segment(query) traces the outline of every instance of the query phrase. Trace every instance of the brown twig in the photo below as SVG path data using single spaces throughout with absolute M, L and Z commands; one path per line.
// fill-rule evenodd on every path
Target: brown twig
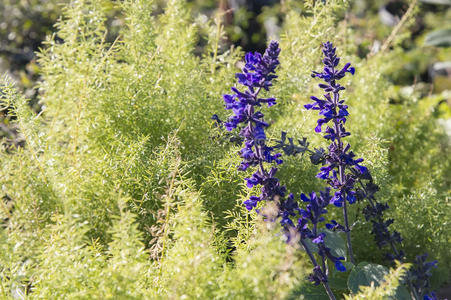
M 417 0 L 413 0 L 410 4 L 407 10 L 404 14 L 401 19 L 394 28 L 391 33 L 381 46 L 379 53 L 382 53 L 387 50 L 393 41 L 396 36 L 413 13 L 413 11 L 417 3 Z M 375 50 L 373 49 L 368 56 L 369 57 L 370 57 L 376 54 Z

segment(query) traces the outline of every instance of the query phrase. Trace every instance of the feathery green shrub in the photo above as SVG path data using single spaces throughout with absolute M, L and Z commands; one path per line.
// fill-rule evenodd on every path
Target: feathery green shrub
M 152 0 L 100 1 L 77 0 L 67 7 L 57 26 L 62 43 L 50 37 L 39 56 L 44 80 L 40 83 L 42 112 L 36 116 L 27 105 L 27 100 L 5 81 L 1 89 L 3 102 L 13 107 L 17 125 L 26 143 L 24 149 L 3 145 L 0 155 L 2 199 L 0 209 L 0 294 L 5 299 L 13 297 L 83 299 L 279 299 L 302 294 L 308 267 L 303 255 L 288 246 L 256 215 L 245 210 L 241 203 L 249 194 L 242 181 L 247 174 L 236 171 L 238 147 L 223 141 L 226 137 L 212 126 L 210 116 L 216 112 L 224 119 L 221 96 L 233 82 L 242 53 L 239 49 L 218 49 L 222 27 L 214 24 L 195 24 L 183 0 L 169 0 L 164 14 L 156 15 Z M 305 112 L 302 106 L 316 89 L 309 72 L 319 65 L 318 50 L 323 40 L 333 40 L 347 59 L 357 62 L 358 72 L 349 83 L 348 93 L 351 115 L 349 122 L 352 143 L 357 153 L 364 158 L 382 189 L 377 196 L 389 203 L 395 222 L 394 227 L 402 233 L 409 258 L 426 250 L 440 262 L 442 273 L 447 276 L 451 260 L 447 251 L 450 239 L 446 230 L 450 214 L 446 180 L 449 163 L 442 137 L 427 101 L 413 101 L 402 105 L 389 104 L 386 62 L 396 58 L 393 52 L 378 54 L 365 60 L 355 57 L 351 30 L 340 21 L 345 13 L 346 1 L 335 0 L 324 5 L 310 1 L 306 4 L 307 14 L 289 13 L 286 17 L 281 41 L 280 76 L 272 91 L 281 103 L 269 116 L 271 134 L 275 139 L 283 128 L 292 136 L 306 136 L 313 146 L 324 143 L 312 130 L 315 117 Z M 286 158 L 279 177 L 293 193 L 308 192 L 323 184 L 314 177 L 316 170 L 304 157 Z M 353 238 L 358 241 L 357 260 L 382 262 L 381 253 L 369 236 L 370 227 L 358 213 L 362 206 L 351 208 L 351 218 L 357 218 Z M 117 5 L 126 23 L 115 43 L 107 43 L 106 13 L 112 4 Z M 208 32 L 208 46 L 201 56 L 195 56 L 195 48 L 202 32 Z

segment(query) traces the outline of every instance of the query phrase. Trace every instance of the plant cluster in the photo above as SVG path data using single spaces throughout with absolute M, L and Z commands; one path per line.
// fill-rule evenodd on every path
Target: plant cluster
M 421 99 L 415 93 L 402 103 L 393 98 L 390 66 L 402 50 L 397 46 L 367 58 L 357 58 L 354 29 L 346 25 L 347 0 L 303 1 L 303 11 L 286 9 L 278 45 L 274 42 L 266 53 L 247 55 L 248 64 L 236 79 L 237 66 L 243 63 L 241 49 L 224 47 L 224 29 L 220 16 L 214 20 L 192 18 L 186 0 L 133 0 L 77 0 L 64 7 L 55 35 L 48 38 L 38 56 L 42 79 L 39 85 L 40 114 L 30 108 L 30 99 L 16 90 L 8 80 L 1 80 L 1 110 L 6 109 L 23 143 L 18 148 L 2 140 L 0 155 L 0 299 L 299 299 L 328 298 L 324 285 L 337 297 L 411 299 L 404 280 L 408 276 L 420 295 L 437 288 L 447 279 L 450 269 L 448 196 L 450 159 L 434 105 L 443 94 Z M 327 140 L 313 130 L 319 118 L 304 108 L 309 96 L 318 94 L 310 72 L 318 68 L 321 41 L 333 39 L 344 61 L 352 61 L 359 73 L 339 79 L 346 89 L 346 131 L 353 133 L 341 140 L 363 159 L 372 177 L 362 174 L 356 166 L 346 166 L 344 176 L 355 176 L 354 188 L 344 191 L 357 199 L 351 206 L 346 199 L 353 254 L 358 265 L 352 265 L 347 250 L 343 209 L 329 203 L 342 188 L 333 188 L 335 166 L 326 181 L 315 176 L 332 162 L 329 147 L 338 141 Z M 390 238 L 396 230 L 404 238 L 395 246 L 406 254 L 405 261 L 412 261 L 427 250 L 429 259 L 420 256 L 416 267 L 404 263 L 393 271 L 383 266 L 389 243 L 380 248 L 368 235 L 378 221 L 397 220 L 389 225 Z M 390 205 L 381 216 L 366 220 L 364 212 L 370 193 L 383 205 Z M 229 110 L 224 110 L 221 95 L 238 79 L 242 84 L 226 98 Z M 117 41 L 110 40 L 109 22 L 120 23 Z M 233 131 L 223 130 L 225 117 L 231 110 L 236 118 L 226 121 Z M 335 127 L 332 119 L 320 131 Z M 440 261 L 436 269 L 429 260 Z
M 318 110 L 321 117 L 317 120 L 316 133 L 324 132 L 324 138 L 330 142 L 328 149 L 319 148 L 314 151 L 308 149 L 307 139 L 299 140 L 300 147 L 294 145 L 293 139 L 289 137 L 289 144 L 285 144 L 286 133 L 282 132 L 282 138 L 275 147 L 268 146 L 265 130 L 269 125 L 264 119 L 264 114 L 257 108 L 266 103 L 270 107 L 276 104 L 276 98 L 259 98 L 259 93 L 263 90 L 269 91 L 273 80 L 277 78 L 275 74 L 280 50 L 277 41 L 272 41 L 264 54 L 248 52 L 245 57 L 245 66 L 241 73 L 235 73 L 239 83 L 248 89 L 243 92 L 232 86 L 233 95 L 224 94 L 225 110 L 232 110 L 234 114 L 223 124 L 229 132 L 238 127 L 245 145 L 240 151 L 241 163 L 237 169 L 245 172 L 250 166 L 257 169 L 250 178 L 245 178 L 248 189 L 258 185 L 262 193 L 258 196 L 252 196 L 243 203 L 248 210 L 256 208 L 260 202 L 274 202 L 273 211 L 266 209 L 255 209 L 268 221 L 279 221 L 288 243 L 301 245 L 309 257 L 314 267 L 308 279 L 316 285 L 322 284 L 331 300 L 336 298 L 329 286 L 327 258 L 333 262 L 338 271 L 345 273 L 346 269 L 341 261 L 346 257 L 336 257 L 325 243 L 326 232 L 317 227 L 325 220 L 328 205 L 332 204 L 337 207 L 343 207 L 344 226 L 332 219 L 325 227 L 335 232 L 344 232 L 346 236 L 348 256 L 352 266 L 356 264 L 352 249 L 350 224 L 347 205 L 367 199 L 368 203 L 363 212 L 367 221 L 371 221 L 374 238 L 379 249 L 389 244 L 393 253 L 386 253 L 387 258 L 392 261 L 404 261 L 405 255 L 403 251 L 397 249 L 396 245 L 403 240 L 397 231 L 390 232 L 389 225 L 393 223 L 393 219 L 384 220 L 383 213 L 388 207 L 387 203 L 378 203 L 373 195 L 380 189 L 373 181 L 370 171 L 362 164 L 363 158 L 356 158 L 349 143 L 345 144 L 343 139 L 351 134 L 346 131 L 345 125 L 349 112 L 344 100 L 340 99 L 340 92 L 346 89 L 337 82 L 348 73 L 354 74 L 356 69 L 347 62 L 341 69 L 337 68 L 341 60 L 336 54 L 336 49 L 330 41 L 323 44 L 324 68 L 322 72 L 313 72 L 311 76 L 321 79 L 325 82 L 318 85 L 324 92 L 323 98 L 311 97 L 314 103 L 303 105 L 308 110 Z M 310 152 L 311 163 L 323 165 L 316 177 L 326 181 L 328 186 L 323 191 L 313 192 L 308 196 L 301 192 L 300 199 L 308 205 L 301 209 L 292 192 L 287 196 L 287 190 L 276 176 L 277 168 L 273 166 L 268 172 L 264 164 L 282 164 L 281 153 L 273 154 L 274 148 L 280 148 L 288 155 Z M 428 294 L 430 273 L 431 268 L 436 266 L 437 262 L 426 262 L 427 253 L 416 258 L 416 267 L 407 273 L 405 280 L 409 285 L 413 299 L 436 299 L 434 293 Z M 312 251 L 312 244 L 321 260 L 319 264 Z M 221 124 L 220 120 L 215 114 L 212 118 Z

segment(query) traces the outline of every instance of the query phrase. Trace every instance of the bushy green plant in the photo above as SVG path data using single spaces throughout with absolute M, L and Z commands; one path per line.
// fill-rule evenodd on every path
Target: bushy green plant
M 242 54 L 239 49 L 218 49 L 221 26 L 207 22 L 208 46 L 201 56 L 194 55 L 200 31 L 182 0 L 169 0 L 163 14 L 156 15 L 154 2 L 149 0 L 97 1 L 79 0 L 67 7 L 57 27 L 61 43 L 50 37 L 39 56 L 43 78 L 40 86 L 42 111 L 38 116 L 28 107 L 26 98 L 5 82 L 1 88 L 3 101 L 11 106 L 26 147 L 19 148 L 3 145 L 0 155 L 2 198 L 0 208 L 0 294 L 4 299 L 24 295 L 31 298 L 104 299 L 163 299 L 167 298 L 208 299 L 283 299 L 304 285 L 307 260 L 285 245 L 274 229 L 268 231 L 257 215 L 246 211 L 241 203 L 250 193 L 241 183 L 247 175 L 236 170 L 238 148 L 224 141 L 228 137 L 213 127 L 210 117 L 216 112 L 223 118 L 221 95 L 233 84 L 237 64 Z M 313 145 L 321 146 L 322 140 L 310 131 L 316 118 L 302 109 L 315 88 L 309 74 L 320 63 L 317 54 L 323 40 L 334 40 L 343 54 L 357 63 L 357 76 L 349 82 L 348 95 L 351 113 L 361 119 L 350 118 L 351 141 L 357 153 L 364 157 L 376 180 L 383 188 L 377 196 L 389 202 L 396 227 L 405 237 L 405 244 L 413 257 L 419 240 L 444 267 L 451 261 L 445 252 L 450 239 L 445 230 L 447 224 L 446 165 L 433 159 L 444 148 L 434 117 L 423 114 L 427 109 L 418 102 L 410 103 L 411 115 L 389 104 L 387 91 L 390 83 L 384 75 L 386 60 L 395 59 L 390 52 L 359 60 L 353 56 L 352 31 L 339 21 L 345 12 L 345 1 L 328 1 L 327 5 L 308 1 L 306 15 L 288 14 L 281 39 L 280 75 L 272 90 L 281 105 L 267 115 L 271 125 L 268 133 L 276 139 L 281 129 L 288 129 L 290 136 L 306 136 Z M 304 157 L 287 158 L 279 177 L 294 193 L 309 192 L 322 184 L 314 177 L 316 170 Z M 370 228 L 360 216 L 357 220 L 354 237 L 361 246 L 355 249 L 357 260 L 382 261 L 373 241 L 367 238 Z M 115 42 L 108 42 L 106 22 L 109 8 L 114 2 L 126 24 Z M 406 215 L 407 204 L 415 208 L 416 212 Z M 425 231 L 417 241 L 418 225 Z M 435 175 L 426 177 L 432 167 Z M 350 215 L 357 216 L 358 206 Z

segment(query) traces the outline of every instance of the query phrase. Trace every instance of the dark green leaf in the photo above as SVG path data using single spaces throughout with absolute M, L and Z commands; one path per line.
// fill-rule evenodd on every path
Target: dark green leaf
M 425 40 L 424 45 L 428 46 L 445 47 L 450 47 L 451 45 L 451 28 L 447 28 L 449 29 L 442 29 L 431 32 L 427 34 Z
M 306 243 L 308 247 L 311 252 L 316 253 L 318 252 L 318 248 L 316 244 L 315 244 L 309 239 L 305 239 L 305 243 Z
M 307 283 L 303 284 L 294 290 L 286 299 L 289 300 L 301 299 L 316 300 L 329 300 L 329 298 L 322 285 L 314 286 L 313 284 Z
M 338 232 L 336 232 L 332 231 L 327 229 L 323 231 L 326 233 L 325 241 L 325 245 L 329 248 L 331 249 L 333 255 L 339 257 L 346 257 L 346 246 L 345 242 Z
M 421 2 L 433 4 L 444 5 L 451 5 L 451 0 L 420 0 Z
M 384 276 L 388 273 L 388 269 L 381 265 L 374 264 L 363 262 L 357 265 L 351 272 L 348 279 L 348 286 L 349 290 L 353 293 L 357 293 L 359 290 L 359 286 L 370 286 L 372 281 L 374 282 L 374 286 L 378 286 L 383 280 Z
M 348 289 L 347 284 L 347 279 L 345 275 L 347 275 L 344 273 L 339 272 L 335 273 L 335 276 L 329 278 L 329 286 L 333 289 L 342 290 L 346 290 Z
M 412 299 L 411 296 L 406 287 L 402 286 L 398 286 L 396 290 L 395 296 L 391 297 L 390 298 L 390 299 L 397 300 L 408 300 Z

